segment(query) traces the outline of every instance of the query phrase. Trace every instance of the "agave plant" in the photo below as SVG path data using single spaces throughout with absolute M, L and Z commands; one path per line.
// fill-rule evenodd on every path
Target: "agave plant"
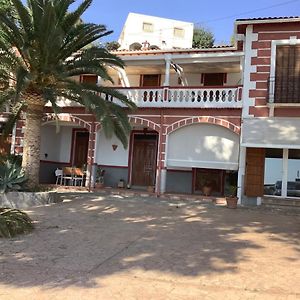
M 22 189 L 23 184 L 26 182 L 26 178 L 23 170 L 22 170 L 21 166 L 16 163 L 18 162 L 11 162 L 10 160 L 6 160 L 3 164 L 0 164 L 0 193 L 5 193 L 9 191 L 16 191 Z
M 32 231 L 34 227 L 32 221 L 28 215 L 20 210 L 8 208 L 0 208 L 0 238 L 9 238 L 13 237 L 18 234 L 28 233 Z

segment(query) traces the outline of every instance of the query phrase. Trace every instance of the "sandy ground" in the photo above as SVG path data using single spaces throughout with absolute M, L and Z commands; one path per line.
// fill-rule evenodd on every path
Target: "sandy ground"
M 263 209 L 243 209 L 233 210 L 193 201 L 160 200 L 153 198 L 129 197 L 114 195 L 90 195 L 82 193 L 77 195 L 65 194 L 63 203 L 45 207 L 34 208 L 29 213 L 36 222 L 36 230 L 28 235 L 9 240 L 0 240 L 0 300 L 25 299 L 32 300 L 123 299 L 241 299 L 300 299 L 300 217 L 295 213 L 280 212 Z

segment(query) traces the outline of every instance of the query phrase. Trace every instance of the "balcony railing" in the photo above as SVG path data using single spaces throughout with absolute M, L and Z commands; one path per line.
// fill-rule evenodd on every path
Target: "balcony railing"
M 152 107 L 175 108 L 242 108 L 242 86 L 230 86 L 225 87 L 221 87 L 173 87 L 151 88 L 122 88 L 118 90 L 124 94 L 139 107 Z M 107 100 L 116 102 L 117 103 L 121 103 L 116 99 L 107 97 Z
M 274 77 L 270 77 L 269 80 L 268 87 L 269 85 L 269 103 L 276 104 L 300 104 L 300 77 L 298 76 L 278 76 Z
M 139 107 L 146 108 L 242 108 L 242 86 L 222 86 L 220 87 L 174 87 L 142 88 L 138 87 L 126 88 L 118 88 L 118 91 L 124 94 Z M 77 103 L 61 98 L 58 104 L 60 106 L 81 106 Z M 108 101 L 112 101 L 120 106 L 124 106 L 119 100 L 108 95 L 102 95 L 102 97 Z M 50 102 L 48 105 L 51 106 Z

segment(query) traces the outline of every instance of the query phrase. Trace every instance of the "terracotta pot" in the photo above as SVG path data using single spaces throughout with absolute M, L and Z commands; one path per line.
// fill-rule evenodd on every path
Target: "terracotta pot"
M 212 191 L 212 187 L 208 186 L 203 186 L 202 189 L 203 194 L 206 196 L 210 196 Z
M 104 188 L 104 183 L 95 183 L 95 189 L 100 189 Z
M 149 186 L 148 185 L 147 190 L 149 193 L 154 193 L 155 189 L 155 187 L 153 186 Z
M 226 197 L 227 207 L 227 208 L 236 209 L 237 207 L 238 197 Z

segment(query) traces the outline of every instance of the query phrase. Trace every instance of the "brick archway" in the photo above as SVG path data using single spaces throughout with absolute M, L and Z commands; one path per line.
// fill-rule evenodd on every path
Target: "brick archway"
M 237 134 L 240 134 L 240 127 L 226 120 L 218 118 L 212 117 L 191 117 L 176 122 L 170 125 L 166 128 L 166 134 L 169 134 L 176 130 L 185 126 L 186 126 L 194 124 L 201 124 L 205 123 L 208 124 L 212 124 L 224 127 Z
M 159 125 L 154 122 L 140 117 L 135 117 L 135 116 L 133 117 L 129 117 L 129 120 L 131 124 L 138 125 L 145 127 L 146 127 L 155 131 L 159 132 L 160 128 L 160 125 Z
M 129 122 L 134 125 L 138 125 L 144 127 L 146 127 L 155 131 L 159 132 L 161 126 L 152 121 L 139 117 L 131 116 L 133 117 L 129 117 Z M 96 132 L 100 130 L 101 128 L 101 123 L 96 123 Z
M 47 114 L 47 115 L 43 117 L 42 122 L 44 124 L 50 122 L 57 121 L 57 120 L 66 122 L 70 122 L 78 125 L 85 128 L 90 132 L 91 130 L 91 124 L 81 119 L 80 118 L 70 114 L 57 114 L 59 115 L 51 114 Z

